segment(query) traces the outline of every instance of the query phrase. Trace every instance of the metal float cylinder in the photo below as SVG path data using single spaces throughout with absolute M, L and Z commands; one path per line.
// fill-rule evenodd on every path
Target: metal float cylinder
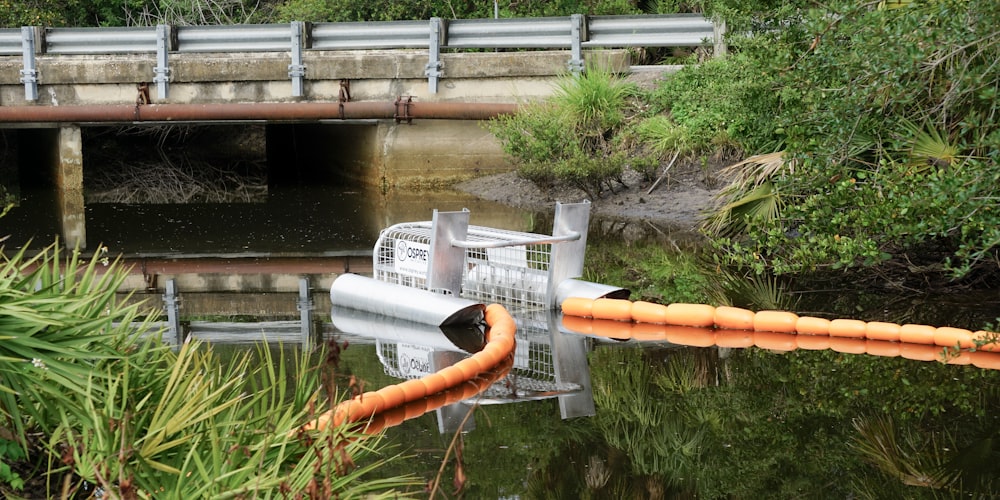
M 554 307 L 559 307 L 567 298 L 576 297 L 590 299 L 606 298 L 615 299 L 628 299 L 630 295 L 630 290 L 618 287 L 571 278 L 561 281 L 556 289 Z
M 331 302 L 334 307 L 344 307 L 435 326 L 443 326 L 480 323 L 484 316 L 485 306 L 480 303 L 452 296 L 380 281 L 355 274 L 343 274 L 336 279 L 331 286 L 330 292 Z

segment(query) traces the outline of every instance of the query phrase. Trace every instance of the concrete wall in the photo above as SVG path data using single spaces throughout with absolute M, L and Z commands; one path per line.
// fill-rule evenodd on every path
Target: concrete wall
M 427 58 L 424 51 L 309 51 L 304 54 L 306 73 L 304 97 L 294 97 L 288 74 L 288 53 L 179 53 L 170 55 L 171 71 L 168 98 L 158 99 L 153 82 L 154 54 L 90 55 L 41 55 L 37 57 L 39 101 L 25 101 L 24 86 L 19 80 L 22 61 L 20 56 L 0 56 L 0 106 L 37 105 L 128 104 L 140 98 L 139 84 L 148 85 L 151 103 L 195 103 L 337 101 L 340 96 L 342 79 L 350 82 L 351 101 L 391 101 L 402 95 L 413 96 L 422 102 L 445 101 L 510 103 L 549 96 L 556 77 L 565 73 L 570 56 L 568 51 L 442 53 L 443 70 L 437 93 L 430 94 L 424 70 Z M 585 59 L 623 73 L 629 70 L 630 58 L 625 50 L 587 51 Z

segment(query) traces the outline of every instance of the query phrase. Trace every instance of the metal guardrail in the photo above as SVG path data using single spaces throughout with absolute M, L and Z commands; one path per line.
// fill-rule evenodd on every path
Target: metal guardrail
M 426 49 L 429 57 L 425 69 L 430 93 L 436 93 L 438 78 L 443 77 L 440 55 L 442 50 L 480 49 L 570 49 L 569 70 L 583 72 L 583 48 L 615 47 L 713 46 L 716 54 L 724 53 L 724 23 L 714 22 L 696 14 L 633 16 L 587 16 L 576 14 L 566 17 L 495 19 L 404 21 L 353 23 L 305 23 L 210 26 L 160 26 L 115 28 L 50 28 L 26 27 L 0 30 L 0 56 L 23 55 L 24 62 L 20 80 L 25 86 L 26 100 L 37 100 L 37 55 L 88 55 L 146 53 L 156 54 L 155 81 L 160 99 L 166 99 L 170 74 L 169 53 L 242 52 L 286 52 L 290 54 L 289 75 L 296 98 L 303 96 L 306 68 L 302 61 L 303 51 L 394 49 Z
M 113 28 L 51 28 L 44 30 L 44 53 L 57 55 L 86 54 L 152 53 L 156 51 L 156 27 L 142 28 L 117 27 Z
M 344 23 L 316 23 L 311 25 L 310 48 L 314 50 L 353 50 L 427 48 L 429 44 L 431 25 L 428 21 L 392 21 L 394 22 Z

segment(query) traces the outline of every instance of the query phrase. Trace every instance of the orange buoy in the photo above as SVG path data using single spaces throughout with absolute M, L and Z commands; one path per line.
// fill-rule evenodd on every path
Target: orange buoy
M 424 382 L 418 379 L 409 379 L 396 385 L 404 392 L 407 402 L 413 401 L 425 397 L 427 393 L 427 387 Z
M 410 402 L 404 405 L 405 419 L 407 420 L 415 418 L 420 416 L 427 412 L 427 399 L 423 397 Z
M 754 345 L 763 349 L 778 351 L 792 351 L 797 349 L 796 336 L 784 333 L 768 332 L 753 332 Z
M 945 359 L 946 364 L 959 365 L 968 365 L 972 363 L 972 359 L 970 351 L 964 350 L 956 351 L 950 349 Z
M 380 394 L 374 391 L 370 391 L 362 394 L 356 398 L 361 403 L 363 412 L 366 415 L 371 416 L 380 412 L 385 408 L 385 404 Z
M 427 409 L 436 409 L 446 405 L 448 401 L 450 389 L 446 389 L 446 390 L 432 394 L 426 397 L 427 401 Z
M 397 385 L 389 385 L 376 391 L 381 397 L 385 405 L 382 410 L 404 405 L 407 400 L 406 393 Z
M 796 330 L 798 315 L 790 312 L 767 310 L 756 312 L 753 319 L 753 330 L 760 332 L 794 333 Z
M 716 330 L 715 342 L 718 347 L 729 348 L 747 348 L 754 345 L 754 337 L 753 333 L 747 330 Z
M 934 344 L 934 335 L 937 329 L 929 325 L 905 324 L 900 327 L 900 335 L 899 340 L 904 343 L 919 344 Z
M 833 319 L 830 324 L 830 336 L 857 338 L 864 338 L 866 333 L 866 323 L 860 320 L 846 319 Z
M 666 313 L 665 323 L 673 325 L 703 327 L 710 327 L 715 325 L 715 307 L 710 305 L 702 304 L 673 303 L 666 306 Z
M 446 379 L 438 373 L 431 373 L 419 379 L 426 387 L 426 395 L 437 393 L 446 390 L 448 386 Z
M 476 377 L 483 369 L 479 362 L 474 357 L 470 357 L 459 360 L 453 366 L 462 372 L 463 380 L 470 380 Z
M 486 345 L 483 350 L 475 354 L 475 356 L 480 358 L 480 362 L 485 369 L 487 367 L 491 369 L 499 364 L 503 357 L 509 354 L 510 350 L 496 342 L 494 342 Z
M 746 309 L 727 306 L 720 306 L 715 309 L 714 322 L 718 327 L 724 329 L 747 330 L 752 330 L 754 325 L 754 313 Z
M 382 418 L 382 425 L 385 427 L 392 427 L 401 424 L 405 419 L 406 412 L 405 411 L 405 406 L 400 406 L 391 408 L 379 414 Z
M 940 327 L 935 330 L 934 337 L 934 343 L 939 346 L 944 346 L 949 347 L 958 346 L 963 349 L 969 349 L 975 347 L 973 340 L 973 333 L 969 330 L 950 327 Z
M 867 339 L 866 342 L 866 352 L 871 355 L 886 357 L 898 357 L 901 353 L 901 343 L 893 341 Z
M 971 363 L 976 367 L 988 369 L 1000 369 L 1000 353 L 988 351 L 975 351 L 970 353 Z
M 662 305 L 643 301 L 637 301 L 632 303 L 631 315 L 633 320 L 638 323 L 660 324 L 664 324 L 668 323 L 667 307 Z
M 830 348 L 831 338 L 827 335 L 818 335 L 800 334 L 796 336 L 796 344 L 800 349 L 811 350 L 824 350 Z
M 466 378 L 465 374 L 456 365 L 450 365 L 436 372 L 445 378 L 446 384 L 446 389 L 449 389 L 463 382 Z
M 627 340 L 631 339 L 632 323 L 609 319 L 592 319 L 592 335 L 618 340 Z
M 673 326 L 655 323 L 637 323 L 632 326 L 631 332 L 632 338 L 637 341 L 645 341 L 649 342 L 662 341 L 666 341 L 666 330 Z
M 593 299 L 590 299 L 578 297 L 569 297 L 562 302 L 561 307 L 563 314 L 568 316 L 583 317 L 592 317 L 592 311 Z
M 632 321 L 632 313 L 631 315 L 632 304 L 629 300 L 617 299 L 600 298 L 594 300 L 591 309 L 592 316 L 596 319 L 601 319 L 628 322 Z
M 799 334 L 816 335 L 829 335 L 830 320 L 808 316 L 800 316 L 796 322 L 796 330 Z
M 593 320 L 589 317 L 566 315 L 565 312 L 562 318 L 562 325 L 569 330 L 576 333 L 584 335 L 591 335 L 593 332 Z
M 854 354 L 864 354 L 867 350 L 866 340 L 862 338 L 829 336 L 830 348 L 835 351 L 843 353 Z
M 976 349 L 982 351 L 987 351 L 1000 352 L 1000 336 L 996 333 L 983 330 L 974 332 L 973 337 L 974 342 L 979 342 L 984 343 Z
M 902 343 L 900 355 L 905 358 L 922 361 L 933 361 L 942 359 L 942 348 L 932 344 L 922 344 Z
M 671 343 L 681 345 L 697 347 L 707 347 L 715 345 L 716 337 L 714 329 L 706 328 L 683 326 L 671 326 L 665 327 L 665 332 L 666 340 Z
M 866 330 L 865 334 L 866 338 L 874 340 L 879 340 L 896 342 L 900 341 L 900 334 L 901 326 L 895 323 L 879 322 L 868 322 L 866 325 Z

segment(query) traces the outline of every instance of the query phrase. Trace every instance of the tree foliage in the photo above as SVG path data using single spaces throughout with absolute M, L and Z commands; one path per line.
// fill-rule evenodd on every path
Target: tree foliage
M 876 266 L 883 271 L 962 277 L 975 270 L 996 270 L 1000 220 L 995 207 L 1000 191 L 1000 176 L 995 169 L 1000 150 L 996 95 L 1000 84 L 1000 33 L 996 29 L 1000 12 L 987 0 L 909 2 L 896 9 L 873 3 L 829 2 L 821 6 L 808 2 L 721 1 L 712 7 L 731 21 L 731 45 L 745 58 L 756 81 L 769 92 L 758 94 L 727 93 L 722 96 L 766 119 L 747 129 L 731 131 L 730 137 L 754 153 L 769 153 L 782 148 L 787 168 L 766 177 L 775 195 L 782 199 L 782 211 L 748 222 L 744 236 L 716 239 L 725 262 L 764 271 L 783 273 Z M 739 199 L 746 191 L 737 193 L 729 202 Z M 698 74 L 709 69 L 692 68 Z

